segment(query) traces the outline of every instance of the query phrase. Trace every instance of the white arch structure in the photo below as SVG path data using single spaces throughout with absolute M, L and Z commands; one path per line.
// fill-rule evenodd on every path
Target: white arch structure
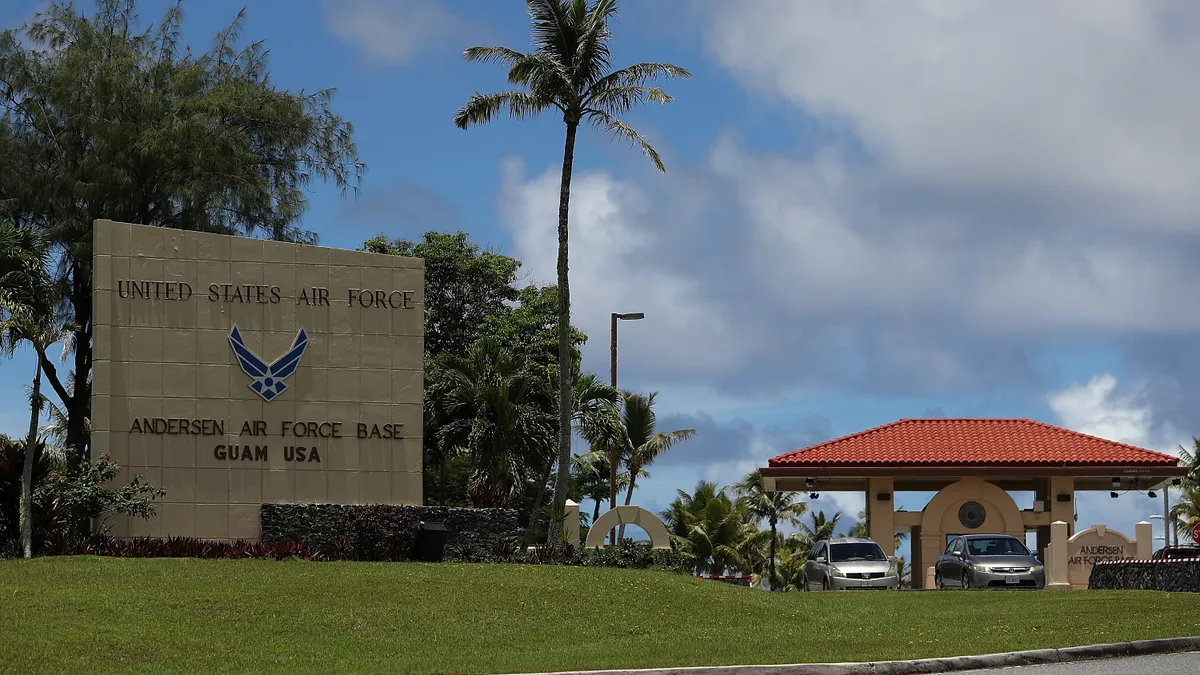
M 612 529 L 621 525 L 635 525 L 641 528 L 649 535 L 653 549 L 670 549 L 670 537 L 668 531 L 660 519 L 653 513 L 639 506 L 618 506 L 600 516 L 589 530 L 585 545 L 586 548 L 603 548 L 605 538 Z

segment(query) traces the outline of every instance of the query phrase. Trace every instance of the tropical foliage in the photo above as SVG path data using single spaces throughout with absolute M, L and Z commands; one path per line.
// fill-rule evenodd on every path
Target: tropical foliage
M 742 506 L 756 525 L 760 525 L 765 520 L 770 528 L 760 533 L 759 539 L 765 538 L 767 551 L 767 588 L 777 588 L 786 586 L 777 575 L 777 560 L 780 536 L 778 530 L 780 524 L 798 528 L 801 517 L 807 510 L 807 504 L 796 500 L 796 492 L 766 492 L 763 487 L 761 472 L 757 470 L 751 472 L 734 487 Z M 761 542 L 755 542 L 757 548 L 761 548 Z
M 611 62 L 609 23 L 617 13 L 617 0 L 526 0 L 531 27 L 534 52 L 524 53 L 505 47 L 470 47 L 463 52 L 468 61 L 507 65 L 509 83 L 518 89 L 490 94 L 475 93 L 454 116 L 455 125 L 463 129 L 490 122 L 505 111 L 515 119 L 533 118 L 550 109 L 562 114 L 566 132 L 561 176 L 558 221 L 557 289 L 558 294 L 557 371 L 558 410 L 557 479 L 554 485 L 554 506 L 560 509 L 568 493 L 573 414 L 570 408 L 573 398 L 571 364 L 570 297 L 568 267 L 568 215 L 576 138 L 579 126 L 584 123 L 630 142 L 641 150 L 660 171 L 665 169 L 660 157 L 647 140 L 620 118 L 633 107 L 647 102 L 666 103 L 672 99 L 661 89 L 647 84 L 657 79 L 691 77 L 685 69 L 667 63 L 640 63 L 613 71 Z
M 1175 502 L 1171 508 L 1170 513 L 1176 533 L 1185 537 L 1190 537 L 1197 526 L 1200 526 L 1200 438 L 1193 438 L 1193 447 L 1191 451 L 1180 446 L 1180 459 L 1182 464 L 1190 469 L 1188 474 L 1183 477 Z

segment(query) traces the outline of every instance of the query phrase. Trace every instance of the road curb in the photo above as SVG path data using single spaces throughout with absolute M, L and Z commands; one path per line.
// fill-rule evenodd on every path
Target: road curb
M 1117 657 L 1159 654 L 1200 650 L 1200 636 L 1196 636 L 1023 651 L 971 656 L 948 657 L 917 660 L 846 663 L 829 663 L 640 669 L 626 669 L 583 671 L 563 671 L 533 675 L 921 675 L 972 670 L 1034 665 Z

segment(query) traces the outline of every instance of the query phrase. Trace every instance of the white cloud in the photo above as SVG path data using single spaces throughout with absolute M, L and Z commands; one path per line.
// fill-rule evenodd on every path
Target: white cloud
M 1117 379 L 1108 372 L 1091 377 L 1086 384 L 1076 384 L 1047 397 L 1047 403 L 1064 427 L 1105 439 L 1178 455 L 1178 448 L 1187 438 L 1171 425 L 1155 421 L 1153 410 L 1142 389 L 1136 386 L 1123 390 L 1119 388 Z
M 359 47 L 367 61 L 402 65 L 410 63 L 422 53 L 461 36 L 473 26 L 459 15 L 447 9 L 445 3 L 440 0 L 405 0 L 398 2 L 383 0 L 327 0 L 325 7 L 326 24 L 332 32 L 345 42 Z
M 1140 227 L 1153 223 L 1195 229 L 1200 199 L 1187 178 L 1200 170 L 1200 91 L 1189 85 L 1200 58 L 1200 6 L 1188 0 L 1132 2 L 1125 0 L 926 0 L 914 3 L 768 0 L 735 0 L 712 4 L 706 45 L 719 62 L 754 88 L 775 94 L 815 115 L 849 125 L 878 160 L 898 174 L 960 188 L 1026 188 L 1050 200 L 1085 196 L 1099 206 L 1138 213 Z
M 1049 397 L 1048 404 L 1064 426 L 1073 430 L 1118 442 L 1145 447 L 1151 443 L 1153 420 L 1149 404 L 1139 400 L 1136 393 L 1116 392 L 1117 380 L 1110 373 L 1091 377 L 1086 384 L 1074 385 Z
M 611 312 L 645 312 L 646 320 L 619 324 L 619 381 L 622 363 L 646 361 L 649 349 L 658 368 L 676 372 L 702 363 L 704 368 L 722 369 L 727 359 L 736 359 L 739 350 L 753 347 L 733 334 L 736 327 L 715 319 L 721 311 L 701 293 L 701 281 L 674 270 L 671 261 L 653 257 L 657 236 L 644 220 L 644 192 L 605 173 L 587 172 L 575 175 L 570 206 L 569 272 L 573 323 L 586 330 L 591 340 L 589 367 L 607 373 L 607 359 L 594 358 L 608 352 L 597 347 L 608 344 Z M 500 207 L 501 218 L 514 239 L 514 255 L 524 262 L 523 271 L 530 283 L 555 283 L 557 276 L 557 222 L 560 170 L 555 166 L 527 180 L 523 162 L 511 158 L 502 164 Z

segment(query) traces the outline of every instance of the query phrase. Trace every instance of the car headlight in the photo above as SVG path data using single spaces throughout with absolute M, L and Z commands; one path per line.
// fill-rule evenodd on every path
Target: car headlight
M 968 565 L 968 569 L 972 571 L 977 571 L 985 573 L 990 573 L 991 569 L 989 566 L 977 564 Z
M 894 576 L 898 574 L 897 565 L 896 561 L 890 561 L 887 576 Z
M 1036 573 L 1044 571 L 1044 566 L 1040 564 L 1036 564 L 1031 567 L 1031 572 L 1032 572 Z
M 845 574 L 841 570 L 835 566 L 830 566 L 830 572 L 833 577 L 841 578 L 845 578 Z

